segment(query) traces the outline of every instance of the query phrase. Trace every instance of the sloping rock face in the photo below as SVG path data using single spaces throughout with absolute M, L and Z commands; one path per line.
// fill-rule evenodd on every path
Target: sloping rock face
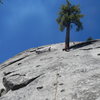
M 19 54 L 0 65 L 0 100 L 100 100 L 100 40 L 96 40 L 96 41 L 80 43 L 75 43 L 73 47 L 72 45 L 71 48 L 69 52 L 62 51 L 63 46 L 64 48 L 64 43 L 62 43 L 35 48 L 30 49 L 23 52 Z M 73 45 L 73 43 L 70 44 Z

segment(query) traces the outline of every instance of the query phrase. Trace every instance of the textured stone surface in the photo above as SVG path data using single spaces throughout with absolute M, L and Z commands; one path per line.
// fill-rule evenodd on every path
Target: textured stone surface
M 71 47 L 71 48 L 70 52 L 68 52 L 62 51 L 63 47 L 64 47 L 64 43 L 49 45 L 36 48 L 32 48 L 21 53 L 12 58 L 0 65 L 0 100 L 100 100 L 100 40 L 89 43 L 82 43 L 78 45 Z M 73 45 L 73 43 L 70 44 Z M 74 43 L 77 44 L 79 43 Z

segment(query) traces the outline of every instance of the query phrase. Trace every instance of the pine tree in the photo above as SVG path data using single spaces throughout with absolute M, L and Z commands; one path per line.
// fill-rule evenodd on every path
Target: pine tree
M 62 49 L 66 51 L 69 50 L 70 35 L 70 31 L 74 23 L 76 26 L 76 31 L 79 31 L 83 29 L 83 26 L 81 21 L 79 20 L 85 15 L 81 14 L 80 7 L 79 5 L 73 5 L 68 1 L 70 0 L 66 0 L 67 4 L 66 5 L 62 5 L 60 9 L 60 11 L 58 15 L 58 18 L 56 20 L 60 27 L 60 31 L 64 31 L 65 28 L 66 30 L 65 43 L 65 47 L 66 48 Z

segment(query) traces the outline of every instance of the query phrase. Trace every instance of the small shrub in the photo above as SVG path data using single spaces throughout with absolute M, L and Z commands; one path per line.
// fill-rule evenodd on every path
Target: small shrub
M 88 37 L 86 41 L 88 42 L 94 40 L 92 37 Z

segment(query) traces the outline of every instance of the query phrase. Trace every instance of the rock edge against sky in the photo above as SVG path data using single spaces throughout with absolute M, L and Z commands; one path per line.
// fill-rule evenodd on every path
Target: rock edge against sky
M 1 94 L 0 100 L 100 100 L 100 40 L 96 41 L 87 43 L 82 43 L 78 45 L 77 44 L 79 43 L 75 43 L 76 45 L 71 48 L 70 52 L 66 52 L 62 51 L 63 46 L 64 48 L 64 43 L 49 45 L 36 48 L 32 48 L 21 53 L 12 58 L 0 65 L 0 96 Z M 70 44 L 73 45 L 73 43 Z

